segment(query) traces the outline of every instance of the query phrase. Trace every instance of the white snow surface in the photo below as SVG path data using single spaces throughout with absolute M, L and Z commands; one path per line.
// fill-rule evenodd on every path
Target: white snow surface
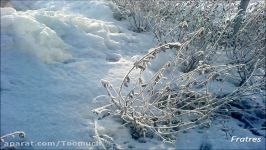
M 95 0 L 90 1 L 11 1 L 14 8 L 7 7 L 1 9 L 1 135 L 16 131 L 25 131 L 28 141 L 56 141 L 60 140 L 71 141 L 85 141 L 96 142 L 93 138 L 94 134 L 94 119 L 91 111 L 96 105 L 92 100 L 99 95 L 106 94 L 105 90 L 100 83 L 100 79 L 107 79 L 117 84 L 133 64 L 131 57 L 137 54 L 141 55 L 154 44 L 153 39 L 149 34 L 138 34 L 127 30 L 126 22 L 119 22 L 113 19 L 111 10 L 107 2 Z
M 22 1 L 11 1 L 11 4 L 14 8 L 9 7 L 1 8 L 1 135 L 16 131 L 24 131 L 26 134 L 26 140 L 36 142 L 41 141 L 45 142 L 54 141 L 84 141 L 95 142 L 94 135 L 95 118 L 91 111 L 92 109 L 105 103 L 108 99 L 97 96 L 106 94 L 105 89 L 101 86 L 100 81 L 102 79 L 108 80 L 116 86 L 118 85 L 126 73 L 137 59 L 155 45 L 154 39 L 150 33 L 135 33 L 128 30 L 128 25 L 126 21 L 119 22 L 113 19 L 111 5 L 109 2 L 101 0 L 73 1 L 31 1 L 24 0 Z M 181 134 L 175 147 L 174 146 L 165 144 L 155 139 L 147 139 L 145 143 L 141 143 L 132 139 L 129 131 L 118 122 L 110 118 L 100 120 L 96 120 L 98 125 L 97 128 L 99 133 L 106 134 L 114 139 L 115 143 L 122 149 L 169 149 L 173 148 L 182 149 L 190 148 L 195 149 L 202 143 L 201 135 L 192 131 L 186 134 Z M 228 148 L 232 143 L 221 136 L 222 132 L 214 129 L 209 129 L 212 137 L 219 138 L 219 142 L 211 142 L 214 148 L 221 146 Z M 56 148 L 71 149 L 85 148 L 86 149 L 94 149 L 94 147 L 73 145 L 67 147 L 61 144 Z M 43 147 L 32 146 L 36 149 L 55 149 L 56 147 L 42 146 Z M 239 148 L 243 147 L 254 146 L 254 144 L 242 144 Z M 261 148 L 263 143 L 259 143 L 254 147 Z M 248 130 L 246 136 L 250 136 L 254 137 Z M 155 65 L 153 70 L 157 69 Z

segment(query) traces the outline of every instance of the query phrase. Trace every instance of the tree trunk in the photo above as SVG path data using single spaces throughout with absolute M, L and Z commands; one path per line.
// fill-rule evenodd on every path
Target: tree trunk
M 245 14 L 247 8 L 250 1 L 251 0 L 241 0 L 241 1 L 238 8 L 238 12 L 234 22 L 234 28 L 233 26 L 234 30 L 234 35 L 237 33 L 240 28 L 242 19 Z

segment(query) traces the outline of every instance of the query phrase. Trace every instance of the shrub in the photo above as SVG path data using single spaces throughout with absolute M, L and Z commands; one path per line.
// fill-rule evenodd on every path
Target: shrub
M 187 1 L 183 2 L 150 0 L 148 1 L 128 1 L 116 0 L 116 4 L 125 6 L 125 11 L 129 10 L 128 16 L 143 21 L 141 18 L 136 18 L 136 13 L 132 16 L 131 12 L 137 12 L 140 17 L 144 17 L 145 22 L 135 24 L 135 29 L 151 30 L 158 41 L 158 47 L 152 49 L 145 55 L 140 60 L 136 61 L 123 80 L 119 88 L 114 87 L 107 81 L 102 81 L 103 86 L 105 87 L 110 98 L 110 104 L 94 110 L 97 114 L 106 113 L 118 116 L 126 122 L 131 129 L 133 138 L 152 136 L 160 137 L 164 142 L 173 142 L 177 133 L 193 128 L 200 125 L 208 124 L 214 114 L 220 114 L 226 110 L 227 112 L 236 111 L 232 109 L 241 108 L 244 103 L 257 110 L 266 109 L 264 108 L 251 106 L 250 96 L 254 95 L 260 97 L 265 91 L 265 43 L 263 19 L 265 19 L 265 14 L 263 9 L 263 5 L 255 5 L 251 7 L 244 19 L 237 33 L 233 33 L 234 21 L 234 16 L 237 12 L 236 7 L 236 3 L 228 3 L 228 1 L 217 3 L 213 1 L 201 2 L 195 2 Z M 149 71 L 151 67 L 156 61 L 161 60 L 160 53 L 169 53 L 173 54 L 164 64 L 157 69 L 153 75 L 149 75 Z M 241 116 L 249 116 L 248 112 L 240 111 Z M 126 9 L 130 6 L 137 7 L 137 9 Z M 244 122 L 250 122 L 248 118 Z
M 202 64 L 192 71 L 185 73 L 183 73 L 178 70 L 178 66 L 182 63 L 178 57 L 184 49 L 184 44 L 176 43 L 168 43 L 152 50 L 134 64 L 131 70 L 127 73 L 118 90 L 115 90 L 113 86 L 106 81 L 102 81 L 103 86 L 107 89 L 107 92 L 111 100 L 109 105 L 103 110 L 109 110 L 111 114 L 120 116 L 128 124 L 130 124 L 132 130 L 139 136 L 156 135 L 168 143 L 175 139 L 175 135 L 179 132 L 207 123 L 214 113 L 222 106 L 240 98 L 242 93 L 248 93 L 255 90 L 259 90 L 265 85 L 262 83 L 257 83 L 251 86 L 247 83 L 251 78 L 247 79 L 246 82 L 239 87 L 234 87 L 232 91 L 228 93 L 221 91 L 226 90 L 228 82 L 228 78 L 232 78 L 231 71 L 243 65 L 212 65 Z M 148 63 L 152 61 L 160 53 L 166 52 L 169 50 L 176 50 L 176 57 L 166 63 L 151 77 L 145 80 L 145 72 L 149 67 Z M 94 110 L 98 113 L 101 113 L 102 108 Z

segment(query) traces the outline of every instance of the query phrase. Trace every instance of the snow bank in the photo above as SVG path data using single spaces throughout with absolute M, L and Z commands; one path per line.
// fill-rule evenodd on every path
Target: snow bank
M 67 13 L 69 13 L 81 15 L 88 18 L 92 18 L 102 20 L 107 20 L 111 21 L 113 20 L 112 15 L 113 14 L 111 9 L 110 8 L 110 3 L 105 3 L 107 2 L 103 0 L 93 1 L 86 1 L 82 0 L 76 1 L 69 0 L 51 1 L 48 2 L 44 0 L 33 2 L 31 1 L 33 0 L 13 0 L 11 2 L 14 8 L 18 9 L 19 10 L 33 10 L 42 9 L 52 11 L 56 11 L 61 10 Z
M 16 13 L 14 9 L 10 8 L 1 9 L 1 23 L 1 28 L 3 36 L 2 40 L 9 41 L 15 41 L 17 45 L 14 47 L 25 50 L 34 55 L 35 55 L 45 62 L 50 63 L 64 61 L 72 57 L 67 51 L 67 47 L 61 39 L 57 35 L 54 31 L 42 24 L 37 21 L 33 18 L 29 16 Z M 3 42 L 6 44 L 4 50 L 9 50 L 5 48 L 12 46 L 13 42 Z
M 1 8 L 1 16 L 4 15 L 2 16 L 6 15 L 10 15 L 16 12 L 17 11 L 13 8 L 9 7 L 3 7 L 5 8 Z
M 111 79 L 119 84 L 126 72 L 133 64 L 132 60 L 128 59 L 132 56 L 150 48 L 153 45 L 151 36 L 132 33 L 121 22 L 117 22 L 112 18 L 112 14 L 108 2 L 95 0 L 87 1 L 49 1 L 15 0 L 11 2 L 15 9 L 11 8 L 1 8 L 1 122 L 1 135 L 3 135 L 17 130 L 25 131 L 27 137 L 26 141 L 56 141 L 60 140 L 73 141 L 86 141 L 95 142 L 93 130 L 93 117 L 90 111 L 96 106 L 92 102 L 93 98 L 105 93 L 99 81 L 102 79 Z M 66 147 L 56 147 L 62 149 L 69 149 L 84 148 L 79 146 Z M 41 147 L 45 149 L 54 149 L 54 147 Z M 41 149 L 38 146 L 33 149 Z
M 79 15 L 67 14 L 61 11 L 34 10 L 23 12 L 17 12 L 11 8 L 3 8 L 1 11 L 1 25 L 3 38 L 0 40 L 9 41 L 14 41 L 18 44 L 16 46 L 38 57 L 47 63 L 61 62 L 65 62 L 73 57 L 71 53 L 75 51 L 75 55 L 82 55 L 85 53 L 94 51 L 95 57 L 104 57 L 110 53 L 106 54 L 106 50 L 117 50 L 122 49 L 120 42 L 124 43 L 129 40 L 127 39 L 124 34 L 119 35 L 121 31 L 120 28 L 110 23 L 83 17 Z M 10 42 L 4 42 L 5 50 L 12 45 Z M 118 35 L 114 39 L 109 35 Z
M 45 9 L 28 10 L 24 12 L 19 11 L 17 12 L 11 8 L 6 8 L 2 10 L 3 12 L 1 16 L 1 25 L 4 32 L 3 36 L 12 36 L 13 40 L 16 42 L 18 47 L 38 57 L 46 63 L 67 62 L 77 56 L 89 57 L 91 54 L 94 58 L 99 57 L 103 58 L 108 57 L 113 54 L 108 50 L 111 50 L 117 53 L 124 49 L 123 52 L 132 54 L 136 51 L 145 50 L 151 45 L 152 37 L 145 41 L 140 40 L 143 38 L 136 38 L 136 35 L 132 33 L 124 33 L 128 31 L 123 27 L 119 27 L 112 22 L 104 21 L 106 19 L 97 20 L 97 15 L 107 17 L 109 21 L 112 17 L 113 16 L 98 14 L 98 11 L 94 8 L 99 8 L 99 12 L 103 11 L 102 13 L 109 14 L 110 8 L 107 9 L 108 3 L 104 3 L 99 1 L 91 1 L 85 4 L 91 12 L 83 11 L 85 8 L 80 10 L 76 7 L 86 3 L 76 3 L 60 1 L 56 1 L 56 3 L 49 3 L 51 5 L 56 5 L 56 11 L 52 11 L 47 8 Z M 43 4 L 42 0 L 35 3 L 31 3 L 32 8 L 38 3 L 40 6 L 47 5 L 48 3 Z M 90 15 L 96 15 L 94 18 L 88 18 Z M 147 38 L 147 35 L 139 35 L 146 38 Z M 65 7 L 58 7 L 64 4 L 65 4 Z M 134 43 L 140 43 L 139 47 Z M 80 13 L 75 11 L 81 11 Z M 8 40 L 8 37 L 4 39 Z M 88 3 L 93 5 L 88 5 Z

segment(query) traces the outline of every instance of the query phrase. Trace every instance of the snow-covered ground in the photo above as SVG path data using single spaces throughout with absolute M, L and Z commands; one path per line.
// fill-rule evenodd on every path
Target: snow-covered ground
M 126 21 L 117 21 L 113 17 L 110 3 L 102 0 L 74 1 L 24 1 L 12 1 L 11 4 L 14 8 L 9 7 L 1 8 L 1 135 L 16 131 L 24 131 L 26 135 L 26 141 L 43 142 L 71 141 L 76 142 L 82 141 L 95 142 L 95 117 L 91 110 L 103 104 L 106 98 L 99 96 L 107 93 L 100 83 L 101 78 L 108 80 L 117 86 L 128 70 L 139 56 L 147 52 L 155 43 L 151 34 L 147 33 L 135 33 L 128 30 L 128 25 Z M 105 134 L 113 138 L 115 143 L 122 149 L 165 149 L 169 148 L 186 149 L 198 149 L 203 142 L 209 141 L 213 148 L 228 148 L 265 149 L 265 139 L 259 143 L 231 143 L 219 129 L 218 125 L 203 132 L 194 130 L 181 134 L 175 146 L 165 144 L 155 139 L 148 139 L 143 143 L 133 140 L 128 130 L 112 118 L 97 120 L 97 133 Z M 51 146 L 32 146 L 36 149 L 45 148 L 57 149 L 62 148 L 66 149 L 81 148 L 92 149 L 96 147 L 74 145 L 68 146 L 61 143 L 57 147 Z M 247 130 L 236 136 L 257 137 Z M 235 130 L 244 130 L 234 122 Z

